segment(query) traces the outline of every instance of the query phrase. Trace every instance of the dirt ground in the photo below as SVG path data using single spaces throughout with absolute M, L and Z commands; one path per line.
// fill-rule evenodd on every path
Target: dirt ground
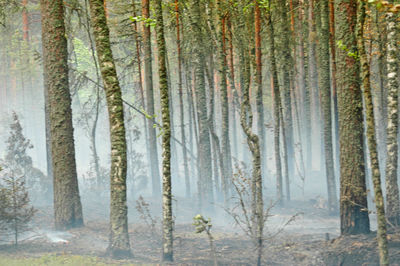
M 317 208 L 308 202 L 299 202 L 282 209 L 275 209 L 267 224 L 269 235 L 266 240 L 263 255 L 263 265 L 378 265 L 377 247 L 374 232 L 368 235 L 339 238 L 339 221 L 337 217 L 328 216 L 326 210 Z M 57 232 L 52 229 L 52 215 L 51 208 L 40 208 L 35 218 L 33 230 L 23 235 L 24 239 L 17 248 L 3 242 L 0 246 L 0 257 L 23 259 L 28 258 L 41 258 L 47 256 L 88 256 L 98 259 L 104 264 L 131 265 L 160 265 L 161 245 L 160 222 L 156 224 L 155 229 L 144 223 L 134 211 L 129 215 L 131 223 L 129 227 L 133 258 L 129 260 L 117 261 L 106 257 L 105 252 L 108 242 L 108 222 L 105 208 L 93 208 L 85 211 L 86 223 L 85 227 L 70 230 L 66 232 Z M 214 218 L 212 231 L 214 236 L 219 265 L 255 265 L 255 254 L 252 243 L 249 239 L 240 229 L 230 222 L 222 211 L 217 211 Z M 194 217 L 187 214 L 177 217 L 174 238 L 174 265 L 213 265 L 206 234 L 194 234 L 194 227 L 189 220 L 181 217 Z M 400 265 L 400 234 L 394 233 L 389 235 L 391 262 L 395 265 Z M 284 228 L 282 232 L 275 236 L 282 224 L 295 214 L 299 214 L 296 220 Z M 185 214 L 185 206 L 179 206 L 180 212 Z M 63 263 L 50 265 L 63 265 Z M 76 261 L 76 265 L 82 264 Z

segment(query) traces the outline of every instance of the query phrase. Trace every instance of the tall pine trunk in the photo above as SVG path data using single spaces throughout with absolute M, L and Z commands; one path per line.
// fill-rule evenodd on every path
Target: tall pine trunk
M 123 107 L 122 94 L 118 79 L 110 42 L 109 29 L 107 23 L 105 7 L 102 0 L 90 0 L 90 13 L 97 54 L 107 102 L 110 129 L 111 145 L 110 198 L 110 238 L 107 252 L 113 257 L 118 258 L 130 257 L 131 255 L 128 228 L 126 183 L 127 167 L 127 149 L 124 120 L 124 112 Z
M 360 67 L 358 59 L 354 55 L 357 51 L 357 42 L 355 33 L 355 29 L 357 21 L 357 0 L 336 0 L 335 24 L 336 28 L 336 38 L 347 49 L 337 49 L 338 93 L 339 126 L 340 144 L 340 202 L 341 234 L 346 235 L 365 233 L 370 232 L 366 189 L 363 141 L 363 128 L 362 97 L 360 85 Z
M 171 126 L 169 105 L 170 105 L 169 95 L 168 80 L 166 65 L 166 58 L 167 54 L 164 35 L 164 28 L 162 4 L 161 0 L 157 0 L 155 4 L 157 41 L 158 51 L 159 85 L 161 100 L 162 126 L 162 154 L 163 162 L 162 160 L 163 191 L 162 195 L 163 213 L 163 236 L 162 257 L 163 261 L 173 261 L 173 228 L 172 205 L 171 168 Z
M 52 1 L 48 0 L 41 0 L 42 32 L 44 75 L 46 101 L 46 105 L 49 122 L 49 131 L 47 136 L 50 140 L 51 155 L 54 195 L 54 204 L 55 226 L 56 230 L 63 230 L 83 225 L 82 207 L 79 194 L 75 156 L 74 138 L 72 121 L 71 98 L 69 90 L 68 67 L 68 59 L 67 40 L 65 36 L 64 13 L 63 1 L 59 0 Z

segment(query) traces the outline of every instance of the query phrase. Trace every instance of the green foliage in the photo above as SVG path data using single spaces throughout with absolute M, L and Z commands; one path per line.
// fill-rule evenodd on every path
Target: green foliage
M 394 4 L 387 2 L 389 1 L 381 0 L 368 0 L 368 3 L 371 4 L 375 5 L 378 10 L 383 11 L 387 11 L 395 13 L 400 12 L 400 4 L 392 3 Z M 362 1 L 366 1 L 364 0 L 359 0 Z
M 14 236 L 15 245 L 18 245 L 18 236 L 25 231 L 29 230 L 29 223 L 33 217 L 36 211 L 33 207 L 29 205 L 30 199 L 29 201 L 28 193 L 25 188 L 25 180 L 24 176 L 17 172 L 10 171 L 4 174 L 1 179 L 0 190 L 0 229 L 5 233 Z
M 155 27 L 156 25 L 157 24 L 155 19 L 150 18 L 146 18 L 142 16 L 138 16 L 134 17 L 130 17 L 130 19 L 134 22 L 145 22 L 145 25 L 148 27 Z
M 353 51 L 350 51 L 346 45 L 340 40 L 338 40 L 337 43 L 337 47 L 342 50 L 347 52 L 347 54 L 348 56 L 353 58 L 357 60 L 359 59 L 359 55 L 357 51 L 351 52 Z
M 86 73 L 90 70 L 94 70 L 95 66 L 94 65 L 93 59 L 91 54 L 90 49 L 81 39 L 75 37 L 72 41 L 73 43 L 74 50 L 76 63 L 77 65 L 77 71 L 82 73 Z M 90 71 L 91 74 L 94 71 Z
M 195 231 L 198 235 L 199 234 L 205 231 L 208 233 L 211 229 L 212 228 L 211 219 L 209 218 L 206 220 L 202 215 L 198 214 L 193 219 L 193 224 L 195 227 Z

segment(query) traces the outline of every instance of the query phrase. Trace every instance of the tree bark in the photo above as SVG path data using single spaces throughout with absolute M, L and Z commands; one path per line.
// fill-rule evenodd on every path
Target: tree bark
M 330 214 L 334 214 L 338 211 L 336 191 L 336 183 L 334 169 L 333 141 L 332 132 L 332 122 L 331 103 L 330 64 L 329 41 L 329 0 L 324 0 L 319 2 L 320 15 L 321 19 L 321 25 L 319 35 L 319 69 L 320 69 L 318 78 L 319 82 L 319 88 L 321 92 L 321 101 L 323 117 L 323 133 L 324 141 L 325 163 L 326 178 L 327 182 L 328 202 L 328 207 Z
M 365 110 L 367 125 L 367 137 L 371 163 L 372 177 L 374 188 L 377 213 L 378 226 L 377 235 L 377 240 L 379 249 L 380 265 L 389 265 L 388 244 L 384 202 L 381 184 L 381 180 L 378 154 L 376 138 L 375 126 L 374 109 L 371 90 L 370 73 L 370 68 L 368 58 L 365 50 L 364 39 L 364 26 L 366 14 L 365 11 L 365 2 L 359 0 L 358 7 L 358 12 L 357 17 L 358 21 L 357 26 L 357 37 L 358 49 L 361 67 L 361 74 L 364 96 Z
M 155 4 L 157 42 L 158 49 L 159 85 L 161 100 L 162 126 L 162 144 L 163 150 L 162 154 L 163 162 L 162 160 L 163 186 L 162 200 L 163 208 L 163 235 L 162 258 L 163 261 L 173 261 L 173 229 L 171 180 L 171 145 L 170 141 L 171 137 L 170 111 L 169 109 L 170 101 L 169 96 L 168 79 L 166 65 L 166 56 L 167 54 L 164 35 L 164 28 L 162 4 L 162 0 L 157 0 Z
M 146 97 L 146 109 L 147 115 L 151 116 L 155 116 L 154 100 L 153 83 L 152 74 L 153 76 L 152 65 L 151 36 L 150 26 L 143 22 L 143 42 L 145 59 L 144 62 L 145 77 Z M 148 141 L 150 149 L 150 163 L 152 186 L 152 192 L 154 198 L 159 195 L 161 190 L 160 183 L 160 178 L 158 157 L 157 144 L 157 140 L 156 129 L 151 121 L 147 120 L 147 129 L 149 138 Z M 142 16 L 146 19 L 150 17 L 150 5 L 149 0 L 142 0 Z
M 335 15 L 336 39 L 344 45 L 347 49 L 337 49 L 338 91 L 339 128 L 340 142 L 340 172 L 341 176 L 340 185 L 340 201 L 341 235 L 348 235 L 364 233 L 369 233 L 370 230 L 369 223 L 365 177 L 364 148 L 363 150 L 363 129 L 362 98 L 360 84 L 360 68 L 358 60 L 354 55 L 357 51 L 357 42 L 355 33 L 355 29 L 357 20 L 357 0 L 336 0 L 336 10 Z
M 42 32 L 43 53 L 45 92 L 47 100 L 48 116 L 50 123 L 51 155 L 54 192 L 54 204 L 55 226 L 56 230 L 65 230 L 70 228 L 83 226 L 82 206 L 80 200 L 77 176 L 75 157 L 74 136 L 73 132 L 71 102 L 71 98 L 69 90 L 68 69 L 68 59 L 67 40 L 65 36 L 64 13 L 63 1 L 59 0 L 52 1 L 48 0 L 41 0 Z
M 387 218 L 389 222 L 396 226 L 400 226 L 400 209 L 399 190 L 397 181 L 398 171 L 398 144 L 397 140 L 398 132 L 398 110 L 399 106 L 398 99 L 398 56 L 399 50 L 397 46 L 397 35 L 398 31 L 397 28 L 396 15 L 391 12 L 386 13 L 387 37 L 387 66 L 388 106 L 387 145 L 386 168 L 386 185 L 387 199 L 386 197 Z
M 201 12 L 201 7 L 198 1 L 195 0 L 191 8 L 192 12 L 192 27 L 195 40 L 194 55 L 195 88 L 196 93 L 197 109 L 199 124 L 199 143 L 198 147 L 199 181 L 198 189 L 199 193 L 201 209 L 205 202 L 207 206 L 214 201 L 213 196 L 212 177 L 211 147 L 208 120 L 206 91 L 204 74 L 205 70 L 204 53 L 203 48 L 204 44 L 202 36 L 202 27 L 201 23 L 202 19 Z
M 128 228 L 126 183 L 127 165 L 127 149 L 124 120 L 124 114 L 121 90 L 118 79 L 110 42 L 109 29 L 107 24 L 105 8 L 102 0 L 89 0 L 92 26 L 95 39 L 96 49 L 105 91 L 108 110 L 111 142 L 111 161 L 110 184 L 111 195 L 110 200 L 110 238 L 107 252 L 114 258 L 123 258 L 131 256 Z
M 283 205 L 283 189 L 282 170 L 281 161 L 280 132 L 280 116 L 281 100 L 277 69 L 276 62 L 275 50 L 274 31 L 274 24 L 273 26 L 271 15 L 269 15 L 268 18 L 269 33 L 270 37 L 268 39 L 269 42 L 271 71 L 272 76 L 271 87 L 272 85 L 273 105 L 274 129 L 274 154 L 275 158 L 276 178 L 276 200 L 278 205 Z

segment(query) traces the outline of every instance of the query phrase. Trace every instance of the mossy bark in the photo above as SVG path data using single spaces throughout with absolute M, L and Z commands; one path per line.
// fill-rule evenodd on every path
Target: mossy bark
M 48 0 L 41 0 L 42 32 L 44 75 L 45 89 L 48 102 L 45 104 L 48 111 L 50 123 L 50 131 L 52 162 L 52 172 L 54 183 L 54 204 L 55 226 L 56 230 L 65 230 L 74 227 L 83 226 L 82 207 L 79 194 L 76 166 L 71 104 L 71 98 L 69 89 L 68 70 L 68 61 L 67 40 L 65 36 L 64 13 L 63 1 L 59 0 L 52 1 Z
M 336 28 L 336 39 L 344 45 L 347 49 L 337 49 L 337 65 L 338 77 L 337 81 L 338 89 L 339 130 L 340 140 L 340 202 L 341 234 L 346 235 L 365 233 L 370 231 L 369 223 L 366 188 L 365 177 L 365 170 L 363 140 L 363 128 L 362 97 L 360 85 L 360 67 L 358 59 L 355 55 L 357 52 L 357 42 L 355 33 L 357 20 L 357 0 L 336 0 L 335 4 L 336 10 L 335 24 Z
M 397 181 L 398 171 L 398 142 L 397 138 L 398 134 L 398 110 L 399 106 L 398 97 L 398 89 L 399 84 L 398 79 L 398 61 L 399 57 L 398 55 L 399 51 L 397 43 L 398 27 L 396 20 L 396 14 L 389 12 L 386 14 L 387 36 L 387 75 L 388 97 L 387 118 L 388 116 L 387 135 L 387 145 L 386 168 L 386 187 L 387 195 L 386 204 L 387 202 L 386 211 L 387 217 L 390 223 L 394 224 L 396 226 L 400 226 L 400 209 L 399 190 Z
M 328 209 L 331 214 L 335 214 L 338 210 L 336 190 L 336 182 L 334 172 L 333 138 L 332 133 L 331 93 L 330 66 L 329 39 L 329 0 L 323 0 L 319 2 L 319 7 L 321 23 L 319 34 L 319 49 L 318 53 L 319 59 L 319 69 L 320 69 L 318 77 L 321 94 L 321 99 L 323 118 L 323 133 L 324 141 L 325 163 L 326 178 L 327 182 L 328 202 Z
M 162 1 L 160 0 L 155 1 L 156 24 L 156 28 L 158 52 L 158 59 L 159 85 L 161 100 L 162 126 L 162 149 L 163 147 L 162 156 L 162 171 L 163 181 L 162 186 L 163 190 L 162 194 L 163 224 L 163 235 L 162 258 L 163 261 L 173 261 L 173 221 L 172 214 L 171 169 L 171 125 L 169 104 L 170 104 L 167 72 L 166 65 L 166 56 L 167 54 L 164 35 L 164 27 L 163 18 Z
M 106 14 L 102 0 L 90 0 L 90 12 L 98 59 L 102 78 L 106 96 L 109 120 L 111 141 L 111 161 L 110 184 L 111 195 L 110 200 L 110 238 L 107 252 L 113 257 L 117 258 L 130 257 L 131 255 L 128 230 L 126 182 L 127 166 L 127 150 L 124 120 L 124 114 L 122 96 L 111 48 L 109 30 L 106 18 Z
M 144 57 L 145 55 L 144 64 L 144 68 L 146 95 L 146 113 L 151 116 L 154 116 L 155 112 L 154 101 L 153 77 L 152 62 L 151 37 L 150 27 L 147 23 L 143 23 L 143 37 Z M 157 138 L 156 129 L 151 121 L 152 120 L 147 120 L 147 130 L 149 139 L 147 140 L 149 144 L 150 162 L 150 168 L 152 184 L 152 194 L 154 198 L 159 195 L 161 190 L 160 179 L 159 166 L 157 144 Z M 150 17 L 150 0 L 142 0 L 142 15 L 145 19 Z
M 361 66 L 361 75 L 363 87 L 366 119 L 367 125 L 367 137 L 371 163 L 372 173 L 372 177 L 375 195 L 375 200 L 377 212 L 378 227 L 377 234 L 377 240 L 379 249 L 380 265 L 389 265 L 388 244 L 384 202 L 381 185 L 381 179 L 377 145 L 375 128 L 374 109 L 371 90 L 370 73 L 370 67 L 367 54 L 366 54 L 364 42 L 364 26 L 366 14 L 365 9 L 365 2 L 360 0 L 358 4 L 358 12 L 357 16 L 358 20 L 357 27 L 357 38 L 359 55 Z

